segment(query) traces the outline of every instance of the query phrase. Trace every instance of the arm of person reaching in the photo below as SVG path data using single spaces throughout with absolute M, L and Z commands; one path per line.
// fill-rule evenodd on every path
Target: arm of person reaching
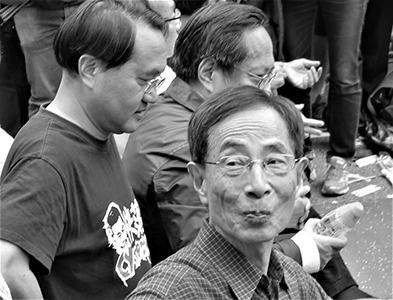
M 190 157 L 188 143 L 186 142 L 178 148 L 176 152 L 171 154 L 171 159 L 167 160 L 157 171 L 154 176 L 154 187 L 161 216 L 163 225 L 172 248 L 175 252 L 194 240 L 198 233 L 202 225 L 203 221 L 208 215 L 207 207 L 202 204 L 197 193 L 194 189 L 192 179 L 188 172 L 187 167 Z
M 5 240 L 0 239 L 1 256 L 1 272 L 9 288 L 14 299 L 43 299 L 43 296 L 37 280 L 35 276 L 31 271 L 29 267 L 30 256 L 19 247 Z
M 322 72 L 322 67 L 319 67 L 320 63 L 319 61 L 314 61 L 302 58 L 303 59 L 298 59 L 288 62 L 275 62 L 275 69 L 276 75 L 271 85 L 271 89 L 274 90 L 284 85 L 286 79 L 293 85 L 301 89 L 306 89 L 311 87 L 320 79 Z M 322 131 L 317 128 L 324 126 L 324 122 L 316 119 L 306 118 L 302 113 L 302 117 L 304 125 L 304 130 L 306 134 L 321 135 Z M 304 108 L 304 104 L 296 105 L 296 106 L 300 111 Z

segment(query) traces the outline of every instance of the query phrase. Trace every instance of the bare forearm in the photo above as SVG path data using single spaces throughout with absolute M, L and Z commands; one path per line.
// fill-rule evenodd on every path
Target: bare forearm
M 3 272 L 3 276 L 8 285 L 12 295 L 13 299 L 43 299 L 43 296 L 37 280 L 34 274 L 30 270 L 23 272 L 17 272 L 13 271 L 9 272 Z
M 30 256 L 18 246 L 5 240 L 0 239 L 0 246 L 1 250 L 0 254 L 1 270 L 3 276 L 11 292 L 13 299 L 43 299 L 42 293 L 37 280 L 35 276 L 30 269 Z

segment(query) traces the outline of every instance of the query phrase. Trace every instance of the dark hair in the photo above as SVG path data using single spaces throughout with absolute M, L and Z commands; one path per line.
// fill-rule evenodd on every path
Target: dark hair
M 171 65 L 178 77 L 188 82 L 197 78 L 198 74 L 198 67 L 201 61 L 205 58 L 210 57 L 216 60 L 220 65 L 224 71 L 230 72 L 234 65 L 245 60 L 248 54 L 248 49 L 245 43 L 242 43 L 243 35 L 244 31 L 258 27 L 267 25 L 268 20 L 264 13 L 259 9 L 253 6 L 233 3 L 218 3 L 202 7 L 194 13 L 179 34 L 175 44 L 174 53 L 171 59 Z
M 56 35 L 54 41 L 54 49 L 57 62 L 72 74 L 78 74 L 78 61 L 81 56 L 85 54 L 89 54 L 102 61 L 105 69 L 114 68 L 125 64 L 132 56 L 134 47 L 136 31 L 136 24 L 141 23 L 153 29 L 161 31 L 166 36 L 167 26 L 163 18 L 153 11 L 146 9 L 145 5 L 137 1 L 105 0 L 85 1 L 79 8 L 64 21 Z
M 281 96 L 271 96 L 259 89 L 251 86 L 241 86 L 225 90 L 214 95 L 206 101 L 204 101 L 191 117 L 188 128 L 188 139 L 192 161 L 202 165 L 205 164 L 209 146 L 209 137 L 213 128 L 226 119 L 234 115 L 235 113 L 263 107 L 270 108 L 276 111 L 283 119 L 286 125 L 294 152 L 296 158 L 302 157 L 304 135 L 303 134 L 303 124 L 300 112 L 296 108 L 292 101 Z
M 208 1 L 206 0 L 175 0 L 176 6 L 182 13 L 184 15 L 190 15 L 195 12 L 198 8 L 202 7 Z

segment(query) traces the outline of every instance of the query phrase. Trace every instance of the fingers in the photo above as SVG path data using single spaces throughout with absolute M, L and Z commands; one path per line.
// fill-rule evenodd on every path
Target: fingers
M 304 186 L 300 186 L 297 191 L 296 196 L 296 198 L 301 198 L 305 197 L 305 196 L 310 190 L 310 186 L 306 185 Z
M 336 250 L 340 250 L 344 248 L 347 244 L 348 243 L 348 239 L 346 235 L 339 235 L 341 236 L 333 237 L 332 238 L 331 247 Z
M 304 104 L 295 104 L 295 107 L 300 111 L 304 108 Z
M 321 132 L 323 131 L 315 128 L 314 128 L 306 126 L 307 127 L 304 127 L 305 138 L 306 137 L 307 137 L 311 135 L 320 136 L 321 136 L 323 132 Z
M 307 199 L 307 203 L 305 207 L 305 211 L 302 217 L 299 218 L 298 223 L 298 230 L 300 230 L 304 227 L 304 223 L 307 218 L 308 218 L 310 211 L 311 203 L 309 199 L 308 198 L 304 198 Z
M 307 68 L 316 67 L 320 66 L 320 61 L 318 61 L 306 59 L 302 58 L 304 59 L 300 59 L 305 67 Z
M 313 232 L 316 225 L 320 220 L 321 219 L 315 218 L 310 218 L 310 220 L 309 218 L 305 224 L 304 229 L 304 230 L 311 231 Z
M 323 69 L 322 67 L 319 67 L 316 73 L 317 77 L 316 83 L 317 82 L 317 80 L 318 82 L 321 77 Z
M 319 135 L 323 134 L 322 133 L 322 131 L 316 128 L 318 128 L 324 126 L 324 122 L 319 120 L 308 118 L 307 118 L 302 115 L 303 119 L 304 127 L 304 132 L 308 134 Z
M 296 85 L 298 88 L 305 89 L 312 87 L 316 82 L 318 82 L 322 74 L 322 67 L 318 68 L 318 70 L 313 66 L 312 66 L 303 77 L 301 81 L 301 83 Z

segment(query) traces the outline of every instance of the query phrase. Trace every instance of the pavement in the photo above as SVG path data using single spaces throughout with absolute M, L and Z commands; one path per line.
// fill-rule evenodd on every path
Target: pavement
M 316 156 L 315 161 L 317 169 L 317 179 L 310 184 L 311 188 L 311 202 L 316 209 L 322 216 L 340 206 L 357 201 L 363 204 L 365 210 L 364 214 L 356 225 L 354 229 L 347 234 L 349 240 L 348 245 L 340 252 L 349 270 L 361 289 L 377 298 L 384 299 L 393 299 L 392 280 L 393 269 L 392 262 L 392 226 L 393 186 L 381 174 L 379 166 L 375 164 L 359 167 L 354 163 L 348 168 L 349 173 L 354 174 L 358 174 L 366 177 L 371 176 L 377 176 L 368 182 L 364 181 L 357 182 L 350 184 L 350 191 L 344 195 L 336 197 L 324 197 L 320 192 L 323 182 L 326 168 L 325 155 L 328 148 L 328 132 L 319 137 L 312 137 L 313 147 L 316 152 Z M 370 194 L 360 197 L 352 193 L 369 185 L 375 185 L 381 188 Z

